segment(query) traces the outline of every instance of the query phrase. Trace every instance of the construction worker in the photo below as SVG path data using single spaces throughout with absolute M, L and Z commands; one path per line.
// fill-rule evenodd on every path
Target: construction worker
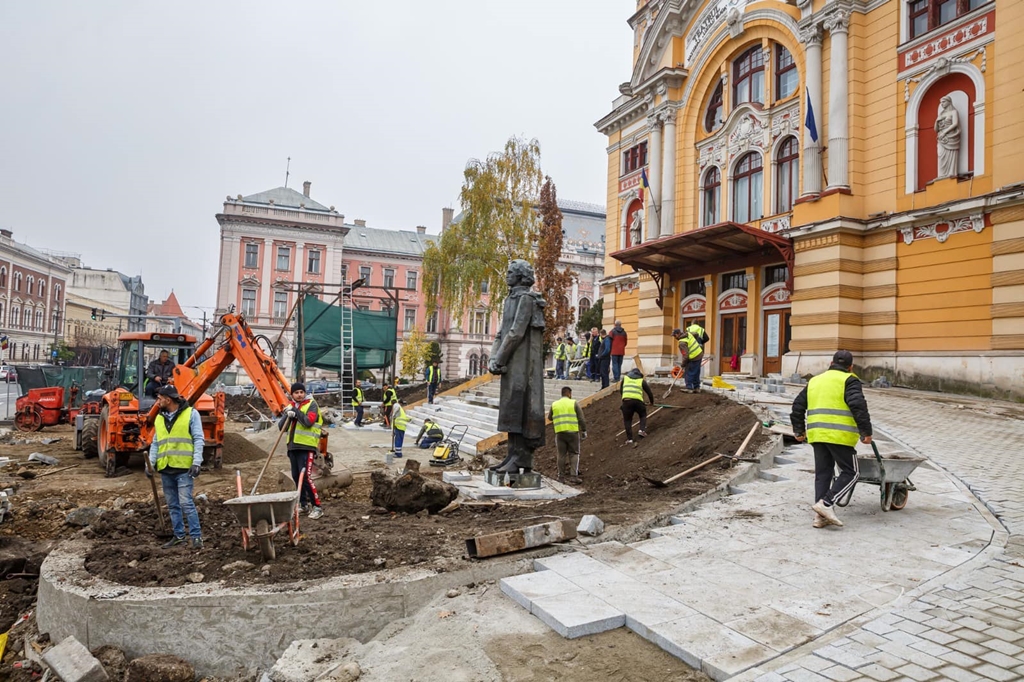
M 323 419 L 317 404 L 311 397 L 307 398 L 304 383 L 294 382 L 290 388 L 292 403 L 285 409 L 279 424 L 279 429 L 288 429 L 287 455 L 290 461 L 293 482 L 298 485 L 300 475 L 304 472 L 300 498 L 301 509 L 311 519 L 322 518 L 323 512 L 317 490 L 312 480 L 313 462 L 320 442 Z
M 694 336 L 689 331 L 685 332 L 677 328 L 672 331 L 673 338 L 677 340 L 681 358 L 681 365 L 684 371 L 686 389 L 699 392 L 700 386 L 700 372 L 703 355 L 703 348 Z
M 200 473 L 205 443 L 202 424 L 199 412 L 187 404 L 174 386 L 163 386 L 157 392 L 157 404 L 160 410 L 154 423 L 155 432 L 149 453 L 149 465 L 146 469 L 146 475 L 152 478 L 154 470 L 160 473 L 164 496 L 170 517 L 174 537 L 162 547 L 168 549 L 186 542 L 184 521 L 188 522 L 188 531 L 193 549 L 201 549 L 203 545 L 200 522 L 193 498 L 194 480 Z
M 392 450 L 395 457 L 400 458 L 403 456 L 402 449 L 404 441 L 405 432 L 410 419 L 403 407 L 401 400 L 396 400 L 394 407 L 395 410 L 394 415 L 392 437 L 393 435 L 393 445 Z
M 426 419 L 423 424 L 415 441 L 420 449 L 428 449 L 434 446 L 444 438 L 443 430 L 437 423 L 430 419 Z
M 152 397 L 156 397 L 158 390 L 169 383 L 173 377 L 173 370 L 175 365 L 170 359 L 169 351 L 165 350 L 161 350 L 157 358 L 150 362 L 147 368 L 145 386 L 145 395 Z
M 600 380 L 599 363 L 600 342 L 598 328 L 593 326 L 590 333 L 590 341 L 591 345 L 589 359 L 589 369 L 592 382 Z
M 621 405 L 625 434 L 627 438 L 626 444 L 634 444 L 632 429 L 632 419 L 634 415 L 639 415 L 640 420 L 639 425 L 638 436 L 642 438 L 647 436 L 646 426 L 647 410 L 643 400 L 645 393 L 651 405 L 654 405 L 654 396 L 643 375 L 638 368 L 634 368 L 623 377 L 620 384 Z
M 852 373 L 853 357 L 849 351 L 841 350 L 835 353 L 828 370 L 812 378 L 794 401 L 790 417 L 795 437 L 800 442 L 809 441 L 813 447 L 815 459 L 815 502 L 812 508 L 816 513 L 812 526 L 819 529 L 828 525 L 843 526 L 835 513 L 834 504 L 852 489 L 859 476 L 855 446 L 858 440 L 869 445 L 872 441 L 872 428 L 868 409 L 859 378 Z M 836 465 L 841 472 L 833 482 Z
M 382 413 L 385 428 L 391 428 L 391 415 L 393 406 L 398 399 L 397 393 L 388 383 L 383 384 L 382 407 Z
M 355 426 L 359 427 L 363 426 L 362 420 L 363 420 L 364 409 L 363 405 L 364 399 L 363 393 L 361 389 L 361 380 L 356 380 L 354 384 L 354 392 L 351 400 L 351 404 L 357 414 L 354 421 Z
M 554 355 L 556 363 L 555 372 L 555 379 L 564 380 L 566 377 L 566 366 L 568 357 L 567 352 L 567 346 L 563 341 L 562 337 L 557 337 Z
M 561 398 L 553 403 L 549 411 L 548 418 L 552 421 L 557 447 L 557 480 L 565 483 L 567 476 L 570 483 L 578 483 L 580 448 L 580 440 L 586 438 L 586 425 L 582 410 L 577 402 L 572 399 L 572 391 L 570 387 L 562 387 Z
M 585 375 L 588 380 L 592 379 L 590 364 L 591 350 L 591 333 L 586 331 L 580 343 L 580 356 L 583 361 L 583 367 Z
M 694 336 L 694 337 L 703 348 L 710 339 L 705 329 L 695 321 L 685 328 L 687 332 Z
M 433 360 L 430 366 L 427 367 L 425 371 L 425 378 L 428 384 L 428 403 L 433 404 L 435 395 L 440 382 L 440 374 L 437 360 Z
M 601 329 L 599 339 L 598 366 L 602 388 L 607 388 L 610 384 L 610 380 L 609 375 L 611 363 L 612 340 L 605 329 Z

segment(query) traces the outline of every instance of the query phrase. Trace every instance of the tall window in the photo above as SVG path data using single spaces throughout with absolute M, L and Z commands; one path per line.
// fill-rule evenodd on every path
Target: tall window
M 742 157 L 735 170 L 733 181 L 733 206 L 734 220 L 739 223 L 745 223 L 762 218 L 762 200 L 763 184 L 762 161 L 759 154 L 752 152 Z
M 38 331 L 43 331 L 43 310 L 37 310 L 35 314 L 35 329 Z
M 245 258 L 244 267 L 250 269 L 254 269 L 258 267 L 259 253 L 259 245 L 255 243 L 246 243 L 245 248 Z
M 383 287 L 394 287 L 394 279 L 395 273 L 394 269 L 385 268 L 383 272 Z
M 243 289 L 242 294 L 242 301 L 241 310 L 242 314 L 250 318 L 254 317 L 256 313 L 256 289 Z
M 721 276 L 722 280 L 722 292 L 731 289 L 746 289 L 746 273 L 743 271 L 738 271 L 736 272 L 726 273 Z
M 311 274 L 320 274 L 320 266 L 321 254 L 319 250 L 308 251 L 307 266 L 307 272 Z
M 437 333 L 438 317 L 438 313 L 439 312 L 435 311 L 428 316 L 426 327 L 426 333 Z
M 623 159 L 623 174 L 627 174 L 638 170 L 647 164 L 647 152 L 648 144 L 646 141 L 637 145 L 622 153 Z
M 22 278 L 22 273 L 19 272 L 14 274 L 13 285 L 14 291 L 21 292 Z
M 579 300 L 578 307 L 578 313 L 581 318 L 591 307 L 591 302 L 589 298 L 584 297 Z
M 765 270 L 764 277 L 764 286 L 768 286 L 779 283 L 786 283 L 788 276 L 788 265 L 781 265 L 766 266 Z
M 479 371 L 479 359 L 478 354 L 474 353 L 469 356 L 469 375 L 474 376 L 478 375 Z
M 913 39 L 954 20 L 958 17 L 968 13 L 991 2 L 991 0 L 908 0 L 908 10 L 909 38 Z
M 478 335 L 490 335 L 490 315 L 484 311 L 476 311 L 473 313 L 472 324 L 472 333 Z
M 371 266 L 360 266 L 359 271 L 359 275 L 360 279 L 363 279 L 366 285 L 370 285 L 371 271 Z
M 0 267 L 0 288 L 6 288 L 7 284 L 7 271 L 6 267 Z
M 692 295 L 705 295 L 706 289 L 705 281 L 702 277 L 696 279 L 686 280 L 684 283 L 684 297 L 688 297 Z
M 406 331 L 411 331 L 415 329 L 416 325 L 416 310 L 411 308 L 405 308 L 404 329 Z
M 722 124 L 724 119 L 723 114 L 723 82 L 720 80 L 711 97 L 705 116 L 704 124 L 706 132 L 710 133 L 716 131 Z
M 62 288 L 60 284 L 56 284 L 54 288 L 54 300 L 60 302 L 61 292 Z
M 27 283 L 26 292 L 30 295 L 32 294 L 35 283 L 35 278 L 30 275 L 27 279 Z
M 733 82 L 733 104 L 736 105 L 748 102 L 764 103 L 764 53 L 760 45 L 755 45 L 740 56 L 734 63 L 733 69 L 734 73 Z
M 782 44 L 776 44 L 775 85 L 775 96 L 776 100 L 784 99 L 792 95 L 796 90 L 799 84 L 799 75 L 792 54 Z
M 275 292 L 274 295 L 273 316 L 276 321 L 283 321 L 287 314 L 288 310 L 288 296 L 287 292 Z
M 482 280 L 480 286 L 481 294 L 489 294 L 489 280 Z
M 38 296 L 41 298 L 45 298 L 46 290 L 46 286 L 45 281 L 41 279 L 38 284 Z
M 54 311 L 52 314 L 51 327 L 50 332 L 58 332 L 59 316 L 58 312 Z M 2 317 L 2 309 L 0 309 L 0 317 Z
M 277 248 L 277 270 L 286 271 L 290 271 L 290 256 L 291 248 L 282 246 Z
M 776 212 L 780 213 L 791 211 L 799 185 L 799 153 L 797 139 L 791 136 L 780 145 L 778 151 L 776 171 Z
M 343 263 L 341 267 L 341 274 L 343 283 L 348 281 L 348 263 Z
M 713 167 L 706 172 L 703 185 L 702 194 L 703 205 L 702 226 L 716 225 L 719 221 L 719 207 L 720 201 L 721 179 L 720 171 L 717 167 Z
M 416 290 L 417 286 L 418 273 L 414 271 L 407 271 L 407 275 L 406 288 Z
M 16 327 L 20 326 L 21 314 L 21 310 L 17 307 L 11 307 L 10 327 Z

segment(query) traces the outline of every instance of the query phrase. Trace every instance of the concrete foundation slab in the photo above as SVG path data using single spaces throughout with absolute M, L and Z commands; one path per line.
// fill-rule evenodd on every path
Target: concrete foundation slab
M 540 501 L 565 499 L 579 495 L 583 491 L 556 482 L 539 475 L 540 486 L 535 488 L 516 488 L 499 485 L 492 485 L 487 482 L 483 474 L 469 474 L 469 478 L 463 478 L 462 474 L 469 472 L 444 472 L 443 476 L 445 481 L 450 482 L 458 487 L 461 495 L 474 500 L 495 499 L 500 499 L 526 501 Z M 449 481 L 449 474 L 454 474 Z
M 567 639 L 573 639 L 614 629 L 625 625 L 625 617 L 624 613 L 591 594 L 582 590 L 538 599 L 533 602 L 531 612 L 550 627 Z
M 579 590 L 577 586 L 565 578 L 552 571 L 543 571 L 536 573 L 531 573 L 504 578 L 500 582 L 500 587 L 503 592 L 527 610 L 532 610 L 532 604 L 535 600 Z

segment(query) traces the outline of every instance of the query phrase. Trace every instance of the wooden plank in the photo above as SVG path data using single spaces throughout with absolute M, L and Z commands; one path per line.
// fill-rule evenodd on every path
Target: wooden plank
M 569 520 L 558 519 L 550 522 L 507 531 L 479 536 L 465 540 L 470 558 L 485 558 L 545 545 L 575 538 L 577 534 L 575 525 Z

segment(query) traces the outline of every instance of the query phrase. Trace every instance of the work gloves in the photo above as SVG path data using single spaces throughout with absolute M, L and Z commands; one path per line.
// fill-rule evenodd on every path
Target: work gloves
M 148 466 L 146 467 L 145 468 L 145 473 L 147 477 L 152 478 L 154 474 L 153 468 Z
M 296 419 L 298 412 L 294 407 L 289 407 L 285 411 L 285 415 L 291 419 Z
M 189 473 L 190 477 L 194 479 L 198 477 L 201 469 L 200 465 L 194 465 L 190 468 Z

